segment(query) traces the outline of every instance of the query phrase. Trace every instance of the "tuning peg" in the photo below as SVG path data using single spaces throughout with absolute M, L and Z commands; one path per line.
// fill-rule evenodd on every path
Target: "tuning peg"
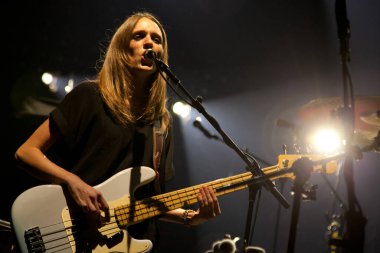
M 283 154 L 287 154 L 287 148 L 286 144 L 283 144 L 282 146 Z
M 294 145 L 293 143 L 293 147 L 295 151 L 295 153 L 300 154 L 301 148 L 296 142 Z

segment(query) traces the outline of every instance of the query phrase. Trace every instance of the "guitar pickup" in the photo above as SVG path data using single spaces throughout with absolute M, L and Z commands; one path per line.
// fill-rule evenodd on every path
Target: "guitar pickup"
M 44 243 L 42 239 L 41 233 L 39 227 L 35 227 L 25 231 L 24 237 L 28 250 L 28 252 L 39 253 L 46 252 L 46 249 Z

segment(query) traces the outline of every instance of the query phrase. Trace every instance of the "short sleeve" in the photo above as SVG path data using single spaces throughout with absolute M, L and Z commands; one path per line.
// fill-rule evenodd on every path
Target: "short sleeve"
M 99 93 L 95 83 L 86 82 L 78 85 L 69 93 L 65 97 L 61 102 L 50 114 L 50 118 L 55 127 L 59 129 L 60 133 L 64 136 L 67 143 L 70 147 L 74 147 L 77 144 L 78 140 L 86 134 L 85 132 L 93 119 L 96 115 L 96 108 L 101 105 Z

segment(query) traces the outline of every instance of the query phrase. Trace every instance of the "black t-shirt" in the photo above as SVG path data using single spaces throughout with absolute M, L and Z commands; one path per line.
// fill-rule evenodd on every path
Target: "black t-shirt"
M 94 186 L 99 184 L 121 170 L 137 166 L 147 166 L 153 169 L 153 125 L 138 126 L 134 125 L 122 126 L 116 123 L 112 117 L 101 97 L 97 84 L 92 82 L 84 82 L 75 87 L 50 114 L 51 127 L 59 129 L 61 137 L 49 153 L 51 159 L 64 168 L 76 174 L 89 184 Z M 160 186 L 174 175 L 174 170 L 172 165 L 173 155 L 172 134 L 170 125 L 168 134 L 164 142 L 159 170 L 160 180 L 155 180 L 151 183 L 137 189 L 134 195 L 136 199 L 156 195 L 161 192 Z M 154 222 L 149 220 L 127 228 L 133 238 L 146 238 L 152 240 L 156 244 L 156 228 Z

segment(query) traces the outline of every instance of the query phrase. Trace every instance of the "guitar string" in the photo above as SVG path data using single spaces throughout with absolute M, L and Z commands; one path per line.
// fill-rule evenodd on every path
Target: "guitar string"
M 178 191 L 166 193 L 157 196 L 157 197 L 153 199 L 161 204 L 152 208 L 146 206 L 150 199 L 146 199 L 139 201 L 137 201 L 135 206 L 136 208 L 135 212 L 140 214 L 132 217 L 132 222 L 137 222 L 141 219 L 147 219 L 144 215 L 148 215 L 149 218 L 156 216 L 158 210 L 158 214 L 162 213 L 160 209 L 162 208 L 166 209 L 171 210 L 175 207 L 182 206 L 187 202 L 192 201 L 196 202 L 195 190 L 197 190 L 203 185 L 207 185 L 211 186 L 216 190 L 215 186 L 220 186 L 224 183 L 229 182 L 234 182 L 237 180 L 242 180 L 251 177 L 251 173 L 247 172 L 242 174 L 233 176 L 226 179 L 221 179 L 191 187 L 186 188 Z M 52 234 L 66 231 L 67 235 L 70 233 L 65 230 L 71 229 L 76 232 L 71 233 L 72 237 L 76 233 L 80 233 L 80 230 L 75 230 L 73 226 L 66 228 L 45 234 L 40 237 L 44 237 L 47 235 L 52 235 Z M 100 229 L 99 232 L 103 233 L 107 233 L 106 235 L 118 233 L 110 231 L 116 229 L 120 232 L 121 231 L 118 226 L 115 227 L 108 227 L 105 229 Z M 118 224 L 114 213 L 115 221 L 107 222 L 105 226 L 112 224 Z M 167 205 L 159 200 L 164 200 L 169 199 L 172 204 Z M 129 216 L 130 212 L 128 211 L 122 214 L 129 217 L 125 219 L 120 220 L 124 221 L 131 218 Z M 46 242 L 48 243 L 52 242 L 66 238 L 66 236 L 63 238 L 57 238 Z M 128 209 L 129 205 L 125 205 L 124 209 Z M 189 193 L 190 193 L 194 196 L 188 198 Z M 185 193 L 186 197 L 180 197 Z M 272 166 L 271 169 L 275 168 L 277 166 Z M 71 219 L 71 221 L 75 221 L 75 219 Z M 234 190 L 226 190 L 229 191 L 236 191 Z M 245 187 L 241 188 L 244 189 Z
M 178 207 L 182 206 L 187 203 L 185 202 L 190 200 L 190 202 L 195 200 L 195 198 L 190 198 L 187 196 L 189 191 L 193 194 L 194 189 L 199 189 L 200 186 L 205 185 L 211 185 L 214 189 L 214 185 L 221 185 L 227 181 L 232 182 L 243 178 L 247 176 L 251 177 L 251 172 L 247 172 L 242 174 L 237 175 L 227 178 L 216 180 L 209 183 L 200 184 L 200 185 L 173 192 L 162 194 L 152 199 L 159 202 L 161 206 L 155 206 L 155 209 L 151 210 L 152 208 L 145 206 L 150 203 L 150 199 L 146 199 L 141 201 L 137 201 L 135 207 L 139 207 L 133 212 L 137 212 L 143 213 L 131 218 L 138 218 L 135 220 L 131 220 L 134 222 L 139 221 L 139 217 L 143 217 L 145 220 L 144 215 L 151 215 L 152 218 L 156 215 L 161 213 L 161 208 L 168 209 L 166 210 L 171 210 L 173 206 Z M 263 170 L 265 173 L 273 169 L 277 169 L 280 168 L 276 165 L 274 166 L 268 167 Z M 165 206 L 165 203 L 159 201 L 163 199 L 165 200 L 168 199 L 171 201 L 172 205 Z M 65 231 L 67 228 L 63 229 L 45 234 L 48 235 Z M 235 190 L 228 189 L 219 194 L 224 194 L 224 192 L 234 192 Z M 185 193 L 186 197 L 184 201 L 180 195 Z M 123 209 L 128 209 L 129 205 L 125 205 Z M 123 215 L 128 215 L 130 214 L 127 210 Z M 179 196 L 179 198 L 173 198 L 173 196 Z M 239 187 L 240 189 L 244 189 L 246 187 Z M 174 202 L 179 199 L 179 202 Z M 115 229 L 117 227 L 111 228 L 111 229 Z M 73 222 L 76 219 L 72 219 Z M 104 232 L 110 229 L 104 230 Z M 130 216 L 127 217 L 130 219 Z M 121 220 L 125 221 L 126 219 Z M 142 211 L 146 211 L 145 213 Z M 49 225 L 48 227 L 53 225 Z M 43 237 L 44 235 L 40 236 Z
M 166 210 L 164 211 L 175 209 L 172 207 L 180 207 L 185 205 L 189 200 L 192 204 L 196 202 L 196 196 L 192 198 L 189 198 L 189 192 L 194 195 L 194 189 L 199 189 L 203 185 L 211 185 L 215 189 L 217 188 L 214 186 L 222 186 L 227 182 L 231 183 L 236 183 L 240 181 L 246 180 L 252 177 L 252 175 L 249 171 L 245 173 L 226 178 L 217 180 L 210 182 L 187 188 L 173 192 L 165 193 L 157 196 L 153 198 L 154 201 L 160 203 L 152 207 L 148 205 L 152 203 L 152 199 L 147 199 L 137 201 L 134 207 L 138 207 L 132 213 L 137 213 L 137 215 L 132 217 L 132 222 L 138 222 L 142 217 L 142 220 L 148 218 L 153 217 L 158 214 L 162 213 L 162 210 Z M 266 168 L 263 171 L 269 176 L 274 178 L 276 177 L 287 176 L 286 174 L 280 175 L 270 174 L 280 170 L 278 165 L 274 165 Z M 126 216 L 122 219 L 118 219 L 121 223 L 131 219 L 130 212 L 124 211 L 118 216 Z M 130 205 L 119 206 L 118 209 L 123 210 L 130 210 Z M 235 189 L 223 190 L 219 195 L 230 192 L 236 191 Z M 246 188 L 246 186 L 237 186 L 238 190 Z M 165 202 L 168 202 L 168 198 L 172 204 L 165 206 Z M 182 195 L 186 195 L 183 198 Z M 147 215 L 147 217 L 143 217 Z
M 178 207 L 182 206 L 186 204 L 186 202 L 195 203 L 197 198 L 195 194 L 195 190 L 198 190 L 201 186 L 206 185 L 212 186 L 215 191 L 216 187 L 214 186 L 220 186 L 229 182 L 229 183 L 237 181 L 241 181 L 245 179 L 249 178 L 253 175 L 249 172 L 233 176 L 226 179 L 221 179 L 191 187 L 187 188 L 177 191 L 176 190 L 174 195 L 173 192 L 166 193 L 158 196 L 154 200 L 160 202 L 160 206 L 154 206 L 152 210 L 146 210 L 150 207 L 147 208 L 145 202 L 149 203 L 152 202 L 148 199 L 142 200 L 137 206 L 143 206 L 137 210 L 141 212 L 145 210 L 146 212 L 142 214 L 137 215 L 137 218 L 142 217 L 144 218 L 144 215 L 150 215 L 155 216 L 157 211 L 160 213 L 160 209 L 165 209 L 172 210 L 172 207 Z M 164 201 L 158 201 L 163 199 L 170 199 L 171 204 L 168 209 Z M 126 212 L 122 214 L 127 217 L 124 219 L 121 220 L 124 221 L 131 218 L 128 216 L 129 212 Z M 120 207 L 128 210 L 128 205 L 123 206 Z M 192 197 L 189 196 L 191 192 Z M 183 198 L 182 195 L 186 195 Z M 226 191 L 231 191 L 230 189 Z M 220 195 L 224 193 L 219 193 Z M 177 198 L 172 198 L 174 196 Z
M 136 201 L 135 210 L 130 213 L 141 213 L 135 216 L 132 216 L 132 222 L 139 222 L 142 216 L 142 220 L 153 217 L 162 212 L 161 208 L 169 210 L 182 206 L 186 204 L 186 202 L 195 203 L 196 201 L 195 189 L 199 189 L 203 185 L 207 185 L 212 186 L 214 190 L 217 190 L 219 186 L 223 187 L 229 185 L 222 185 L 227 182 L 231 183 L 237 183 L 240 179 L 240 181 L 245 180 L 252 177 L 252 173 L 248 172 L 242 174 L 233 176 L 228 178 L 221 179 L 191 187 L 186 188 L 178 191 L 172 192 L 167 193 L 156 196 L 153 200 L 160 203 L 160 205 L 157 205 L 152 208 L 148 205 L 151 199 L 145 199 L 140 201 Z M 246 188 L 247 187 L 241 185 L 234 189 L 230 189 L 219 192 L 219 195 L 225 194 L 227 192 L 232 192 Z M 118 226 L 116 227 L 107 228 L 106 230 L 102 229 L 98 230 L 102 233 L 107 232 L 106 236 L 112 233 L 116 234 L 109 230 L 116 229 L 119 231 L 117 233 L 121 231 Z M 266 168 L 264 172 L 267 172 L 272 169 L 278 169 L 277 165 Z M 128 209 L 129 205 L 125 205 L 117 208 L 119 209 L 130 210 Z M 166 200 L 169 199 L 172 205 L 164 205 Z M 122 214 L 130 219 L 129 213 L 128 211 Z M 115 217 L 115 221 L 106 223 L 107 224 L 116 224 L 117 222 Z M 74 232 L 70 235 L 74 235 L 76 232 L 80 232 L 80 229 Z M 189 192 L 192 194 L 192 197 L 188 198 Z M 53 234 L 57 232 L 59 231 L 47 233 L 49 234 Z M 67 229 L 61 229 L 61 233 Z M 186 194 L 184 198 L 180 195 Z M 148 217 L 144 217 L 144 215 L 148 215 Z M 120 220 L 124 221 L 127 219 L 122 219 Z M 76 219 L 71 219 L 72 222 Z M 177 203 L 174 201 L 179 200 Z M 159 200 L 165 200 L 164 202 Z M 74 229 L 74 226 L 70 227 Z M 75 238 L 74 241 L 75 244 Z
M 50 241 L 43 241 L 44 245 L 46 245 L 45 248 L 45 250 L 51 250 L 68 244 L 71 245 L 67 248 L 73 247 L 71 246 L 75 245 L 75 234 L 77 234 L 81 231 L 79 230 L 75 230 L 76 225 L 72 226 L 71 227 L 71 233 L 67 233 L 67 235 L 49 240 Z M 107 228 L 107 233 L 103 233 L 101 234 L 105 236 L 114 235 L 120 232 L 122 230 L 117 227 Z M 60 240 L 64 240 L 68 237 L 73 237 L 73 238 L 68 240 L 68 242 L 63 242 L 60 244 L 55 244 L 49 247 L 48 244 L 56 242 Z M 42 243 L 34 242 L 30 245 L 34 246 Z M 54 252 L 56 252 L 63 250 L 62 249 L 59 250 Z M 36 249 L 36 247 L 32 247 L 35 249 Z
M 76 245 L 75 241 L 75 237 L 74 239 L 70 239 L 69 242 L 64 242 L 61 244 L 55 245 L 52 247 L 48 248 L 48 246 L 45 247 L 47 251 L 49 251 L 65 245 L 71 245 L 67 248 L 69 248 Z M 146 210 L 146 208 L 145 204 L 140 203 L 136 205 L 136 212 L 140 212 L 140 213 L 144 210 Z M 68 235 L 74 237 L 76 233 L 77 234 L 81 231 L 75 229 L 76 225 L 70 227 L 72 232 L 71 233 L 67 233 Z M 155 210 L 151 211 L 147 211 L 146 213 L 137 215 L 132 218 L 137 218 L 137 220 L 144 216 L 146 214 L 150 215 L 156 211 L 158 210 Z M 66 235 L 65 237 L 57 238 L 44 242 L 46 244 L 52 243 L 59 240 L 66 239 Z M 106 230 L 102 229 L 100 231 L 103 235 L 105 231 L 111 232 L 108 230 L 113 229 L 118 229 L 118 227 L 115 227 L 111 228 L 107 228 Z M 194 190 L 190 189 L 183 192 L 190 192 L 194 195 Z M 196 197 L 191 197 L 193 198 L 186 198 L 186 200 L 196 199 Z M 174 194 L 171 196 L 177 196 L 180 194 Z M 130 214 L 130 212 L 126 212 L 126 215 Z M 179 197 L 179 199 L 184 199 L 180 197 Z M 113 222 L 111 223 L 117 223 L 115 222 L 117 221 Z M 175 204 L 172 205 L 175 206 Z M 61 250 L 56 251 L 57 252 Z M 156 207 L 159 208 L 161 207 Z M 113 232 L 109 233 L 110 234 Z M 115 234 L 118 232 L 114 233 Z M 37 244 L 39 243 L 34 243 Z
M 155 207 L 156 209 L 146 211 L 147 209 L 146 204 L 147 200 L 137 201 L 136 209 L 136 213 L 141 213 L 133 218 L 137 218 L 137 222 L 142 216 L 144 219 L 144 215 L 156 215 L 157 210 L 160 214 L 160 209 L 163 207 L 168 207 L 169 211 L 172 207 L 187 201 L 191 201 L 196 199 L 196 196 L 191 198 L 187 197 L 183 198 L 182 199 L 181 194 L 189 195 L 188 193 L 194 194 L 194 189 L 198 189 L 201 185 L 190 187 L 179 191 L 174 192 L 175 194 L 172 192 L 161 195 L 154 200 L 159 201 L 165 199 L 170 199 L 172 205 L 166 206 L 161 202 L 158 202 L 162 205 Z M 246 173 L 234 176 L 227 179 L 230 181 L 234 181 L 234 180 L 246 177 L 247 174 L 250 175 L 250 173 Z M 211 182 L 210 186 L 219 185 L 227 180 L 218 180 Z M 100 232 L 105 232 L 108 230 L 117 228 L 119 227 L 112 227 L 114 228 L 101 229 Z M 56 232 L 51 232 L 43 235 L 42 238 L 46 235 L 54 234 Z M 131 212 L 125 212 L 125 215 L 129 215 Z M 180 199 L 180 202 L 176 204 L 176 200 Z M 62 232 L 66 229 L 62 229 L 61 231 L 55 231 L 58 232 Z M 73 222 L 76 219 L 72 219 Z M 207 184 L 202 184 L 203 186 Z M 106 224 L 111 224 L 110 222 Z M 59 238 L 55 240 L 59 240 Z M 128 206 L 124 207 L 127 208 Z M 147 207 L 150 209 L 152 208 Z M 73 227 L 70 228 L 73 229 Z
M 197 199 L 195 190 L 197 190 L 203 185 L 207 185 L 211 186 L 214 190 L 218 188 L 214 186 L 219 186 L 226 182 L 226 180 L 217 180 L 207 184 L 203 184 L 192 187 L 187 188 L 182 190 L 161 195 L 155 199 L 156 201 L 164 199 L 169 197 L 175 197 L 170 200 L 173 204 L 167 209 L 171 210 L 172 207 L 178 205 L 173 201 L 180 200 L 179 204 L 183 203 L 187 201 L 192 201 Z M 136 207 L 136 212 L 142 212 L 143 210 L 147 210 L 146 204 L 143 199 L 142 201 L 137 201 Z M 229 178 L 228 181 L 231 182 L 241 181 L 245 179 L 248 175 L 252 175 L 249 173 L 244 173 L 243 175 L 239 175 L 233 178 Z M 149 215 L 153 213 L 153 217 L 156 214 L 154 213 L 163 207 L 159 206 L 155 206 L 156 210 L 150 211 L 146 211 L 148 212 L 144 213 Z M 69 246 L 66 249 L 76 245 L 75 239 L 73 239 L 69 242 Z M 70 227 L 73 232 L 71 234 L 74 238 L 74 234 L 81 231 L 74 229 L 75 225 Z M 64 243 L 50 248 L 45 249 L 51 251 L 49 250 L 68 244 L 68 243 Z M 136 218 L 144 217 L 144 214 L 137 214 Z M 115 209 L 113 209 L 114 213 L 112 217 L 116 220 L 115 213 Z M 162 206 L 166 207 L 164 202 L 159 202 Z M 185 193 L 185 198 L 180 196 Z M 128 205 L 127 205 L 122 209 L 127 209 Z M 59 249 L 56 253 L 65 249 Z M 189 193 L 193 196 L 188 198 Z M 125 212 L 126 215 L 130 214 L 130 212 Z M 52 241 L 60 240 L 58 238 Z M 106 230 L 100 231 L 105 232 Z M 115 223 L 118 221 L 114 221 L 116 222 L 112 222 Z M 71 219 L 74 220 L 76 219 Z M 65 238 L 60 238 L 63 239 Z
M 46 250 L 48 250 L 59 247 L 63 245 L 67 244 L 67 242 L 65 242 L 62 244 L 54 245 L 50 248 L 48 248 L 47 244 L 58 242 L 56 241 L 64 240 L 69 236 L 75 236 L 75 235 L 77 232 L 75 230 L 76 225 L 74 225 L 72 226 L 63 228 L 63 229 L 58 230 L 41 235 L 42 240 L 37 241 L 36 237 L 37 238 L 39 238 L 39 236 L 29 237 L 34 240 L 29 244 L 34 247 L 32 248 L 36 248 L 35 246 L 43 243 L 45 247 Z M 47 239 L 49 235 L 53 235 L 59 233 L 63 233 L 65 234 L 60 237 L 58 237 L 46 240 L 46 237 Z M 68 233 L 69 230 L 73 231 L 75 232 Z M 69 239 L 69 243 L 71 242 Z
M 169 196 L 161 196 L 155 200 L 158 200 L 169 197 L 169 198 L 174 196 L 176 198 L 172 198 L 171 201 L 176 200 L 187 201 L 191 201 L 196 199 L 195 193 L 195 189 L 197 189 L 201 186 L 197 186 L 193 187 L 187 188 L 180 192 L 176 191 L 174 195 L 172 191 L 172 193 L 170 194 L 164 194 Z M 144 218 L 144 215 L 151 215 L 153 212 L 153 217 L 156 213 L 155 212 L 160 210 L 158 209 L 162 208 L 162 206 L 166 207 L 168 207 L 163 204 L 165 203 L 159 202 L 161 206 L 155 206 L 155 210 L 146 211 L 147 209 L 146 205 L 147 204 L 142 201 L 138 201 L 136 205 L 136 213 L 141 213 L 136 216 L 133 217 L 136 218 Z M 214 188 L 215 185 L 219 185 L 222 183 L 217 181 L 210 184 L 208 184 Z M 105 230 L 101 229 L 100 233 L 104 234 L 105 231 L 112 229 L 118 229 L 118 227 L 112 227 L 114 228 L 109 228 Z M 186 197 L 184 198 L 180 196 L 184 193 L 188 195 L 190 193 L 194 196 L 192 197 Z M 70 246 L 75 246 L 75 239 L 70 241 Z M 172 209 L 172 206 L 176 206 L 176 204 L 175 203 L 170 206 L 169 204 L 169 209 Z M 75 231 L 71 234 L 73 235 L 80 231 L 74 230 L 71 231 Z M 126 215 L 130 214 L 130 212 L 125 212 Z M 238 178 L 244 178 L 243 176 L 239 176 Z M 141 214 L 145 209 L 145 213 Z M 127 206 L 123 208 L 125 210 Z M 236 178 L 234 178 L 235 180 L 236 182 Z M 232 180 L 230 179 L 230 181 L 234 181 Z M 54 247 L 55 248 L 59 246 Z M 48 249 L 49 250 L 53 248 Z
M 69 245 L 68 247 L 61 249 L 57 250 L 59 251 L 54 251 L 52 252 L 57 252 L 70 248 L 74 246 L 76 246 L 75 234 L 77 234 L 81 231 L 78 230 L 73 232 L 69 235 L 67 236 L 71 237 L 70 236 L 74 237 L 67 242 L 62 242 L 61 244 L 55 245 L 54 246 L 49 248 L 45 247 L 45 250 L 52 250 L 52 249 L 60 247 L 65 245 Z M 122 230 L 117 227 L 112 228 L 118 230 L 114 232 L 110 231 L 107 231 L 109 232 L 101 235 L 107 236 L 112 234 L 113 235 L 117 234 Z M 55 241 L 57 240 L 66 239 L 67 238 L 66 236 L 60 239 L 56 239 Z

